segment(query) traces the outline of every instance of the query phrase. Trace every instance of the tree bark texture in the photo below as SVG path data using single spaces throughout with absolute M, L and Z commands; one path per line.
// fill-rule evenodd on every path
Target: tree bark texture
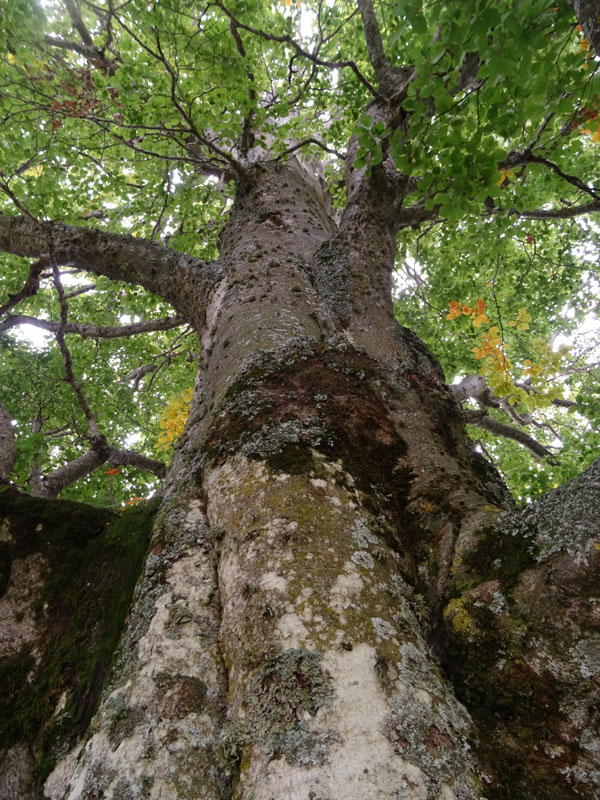
M 205 265 L 180 266 L 175 281 L 189 268 L 191 279 L 175 308 L 196 326 L 204 350 L 190 418 L 170 471 L 145 566 L 104 694 L 87 736 L 58 763 L 44 786 L 49 798 L 149 798 L 379 800 L 529 800 L 596 797 L 600 788 L 597 724 L 597 686 L 600 663 L 596 598 L 598 594 L 600 484 L 597 465 L 568 486 L 519 513 L 494 470 L 475 452 L 437 362 L 417 337 L 394 322 L 390 287 L 399 207 L 383 169 L 373 181 L 349 175 L 349 205 L 337 226 L 319 184 L 299 163 L 257 165 L 241 183 L 221 241 L 221 258 L 208 285 L 196 276 L 209 274 Z

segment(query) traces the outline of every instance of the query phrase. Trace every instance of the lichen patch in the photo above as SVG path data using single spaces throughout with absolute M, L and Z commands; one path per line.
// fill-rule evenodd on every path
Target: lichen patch
M 348 800 L 389 800 L 393 798 L 406 798 L 412 800 L 427 800 L 428 796 L 425 776 L 417 765 L 394 754 L 389 742 L 381 731 L 388 709 L 386 698 L 378 681 L 374 667 L 376 655 L 374 649 L 367 645 L 359 645 L 349 652 L 328 651 L 323 655 L 322 668 L 330 677 L 334 693 L 331 702 L 322 706 L 307 724 L 310 730 L 330 731 L 325 769 L 318 764 L 295 766 L 282 757 L 270 761 L 264 775 L 254 774 L 252 764 L 243 778 L 244 790 L 240 796 L 264 800 L 274 797 L 299 797 L 344 798 Z

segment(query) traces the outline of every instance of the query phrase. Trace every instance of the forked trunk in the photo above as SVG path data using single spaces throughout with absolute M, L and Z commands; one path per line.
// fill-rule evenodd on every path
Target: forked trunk
M 544 614 L 546 593 L 555 605 L 583 579 L 588 597 L 596 586 L 594 530 L 582 535 L 572 551 L 562 545 L 569 524 L 565 517 L 549 546 L 526 531 L 496 473 L 474 452 L 436 361 L 417 338 L 394 323 L 390 287 L 396 233 L 390 208 L 360 187 L 337 227 L 318 183 L 297 164 L 258 167 L 240 187 L 220 244 L 229 269 L 213 290 L 206 319 L 198 322 L 204 357 L 188 425 L 167 480 L 163 505 L 123 640 L 86 744 L 60 761 L 45 785 L 50 798 L 199 798 L 352 800 L 594 797 L 598 789 L 597 744 L 591 742 L 593 682 L 598 670 L 596 621 L 583 598 L 578 619 L 572 601 L 569 626 L 558 633 Z M 577 702 L 578 713 L 567 726 L 569 702 Z M 486 726 L 494 731 L 494 742 L 486 741 Z

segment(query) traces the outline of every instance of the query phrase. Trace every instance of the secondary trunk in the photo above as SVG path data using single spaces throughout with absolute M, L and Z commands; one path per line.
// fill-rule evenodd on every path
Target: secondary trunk
M 589 598 L 597 587 L 595 533 L 591 530 L 569 551 L 565 523 L 549 548 L 521 535 L 521 516 L 497 526 L 500 511 L 512 511 L 511 500 L 494 471 L 475 452 L 435 359 L 416 337 L 394 323 L 389 283 L 394 256 L 395 229 L 385 193 L 351 186 L 354 200 L 336 227 L 319 184 L 298 164 L 257 167 L 240 187 L 220 245 L 227 270 L 214 288 L 205 318 L 196 320 L 204 355 L 187 429 L 168 476 L 163 503 L 145 567 L 109 681 L 86 742 L 60 761 L 44 787 L 50 798 L 307 798 L 469 800 L 477 798 L 593 798 L 599 789 L 597 743 L 592 743 L 597 638 Z M 571 627 L 557 636 L 549 619 L 540 630 L 539 615 L 548 591 L 556 602 L 567 578 L 574 596 Z M 575 578 L 585 580 L 585 598 L 575 592 Z M 577 714 L 572 719 L 567 705 L 576 698 Z M 585 483 L 598 504 L 592 478 Z

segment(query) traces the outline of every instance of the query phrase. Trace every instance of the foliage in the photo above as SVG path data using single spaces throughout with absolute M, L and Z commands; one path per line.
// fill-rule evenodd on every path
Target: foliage
M 193 388 L 189 388 L 171 398 L 163 410 L 159 419 L 159 426 L 161 430 L 157 442 L 157 448 L 160 450 L 169 451 L 177 440 L 182 434 L 189 414 L 193 391 Z
M 484 312 L 486 305 L 482 299 L 478 298 L 473 308 L 452 300 L 446 319 L 453 320 L 462 315 L 470 318 L 471 325 L 478 330 L 478 344 L 471 349 L 476 360 L 481 362 L 479 373 L 487 377 L 487 383 L 498 398 L 506 398 L 510 405 L 516 407 L 523 405 L 527 411 L 550 407 L 552 401 L 562 396 L 562 387 L 558 385 L 551 386 L 552 378 L 557 376 L 568 350 L 564 345 L 555 353 L 549 344 L 538 338 L 528 341 L 516 336 L 514 342 L 536 359 L 534 363 L 528 358 L 523 358 L 518 368 L 521 375 L 516 374 L 515 367 L 506 354 L 510 345 L 507 336 L 510 332 L 491 324 L 488 316 Z M 507 326 L 519 332 L 528 330 L 532 319 L 525 308 L 520 307 L 514 319 L 508 321 Z M 519 378 L 525 382 L 521 386 L 516 382 Z
M 598 445 L 598 358 L 585 334 L 597 318 L 598 197 L 594 184 L 600 140 L 600 69 L 567 0 L 460 1 L 398 0 L 375 4 L 384 49 L 391 65 L 403 65 L 409 79 L 396 125 L 384 125 L 370 109 L 376 80 L 356 4 L 347 0 L 266 3 L 260 0 L 199 5 L 188 0 L 132 1 L 118 8 L 106 0 L 79 4 L 79 25 L 58 1 L 9 0 L 0 21 L 0 142 L 2 150 L 0 213 L 21 214 L 147 238 L 206 260 L 218 255 L 218 235 L 231 204 L 234 157 L 246 143 L 255 157 L 281 158 L 291 148 L 320 162 L 337 208 L 344 208 L 344 153 L 354 135 L 358 145 L 352 166 L 373 171 L 389 154 L 411 185 L 402 207 L 422 211 L 427 221 L 400 230 L 396 304 L 398 319 L 421 336 L 442 361 L 449 384 L 482 367 L 496 391 L 537 416 L 536 434 L 545 445 L 562 441 L 560 464 L 535 465 L 516 443 L 473 431 L 486 453 L 499 461 L 517 495 L 524 497 L 566 479 L 587 464 Z M 197 357 L 192 337 L 180 329 L 118 339 L 67 337 L 77 375 L 100 428 L 117 447 L 134 447 L 147 455 L 173 445 L 185 415 L 184 389 L 192 384 Z M 51 335 L 34 346 L 10 329 L 0 335 L 0 390 L 15 419 L 20 451 L 14 479 L 25 486 L 36 463 L 44 472 L 76 457 L 87 447 L 88 432 Z M 111 326 L 170 315 L 168 304 L 136 287 L 79 272 L 63 276 L 71 320 Z M 21 302 L 15 312 L 58 322 L 61 311 L 50 272 L 45 272 L 38 291 Z M 3 254 L 0 301 L 18 292 L 28 274 L 29 260 Z M 107 478 L 98 470 L 65 491 L 69 497 L 108 502 Z M 125 467 L 115 484 L 119 502 L 149 492 L 155 480 Z M 461 310 L 451 326 L 445 318 L 459 299 L 484 298 L 474 312 Z M 578 405 L 570 410 L 546 405 L 559 394 Z M 149 363 L 158 367 L 138 380 L 126 377 Z M 558 357 L 558 342 L 569 340 L 571 351 Z M 528 378 L 534 391 L 515 386 Z

